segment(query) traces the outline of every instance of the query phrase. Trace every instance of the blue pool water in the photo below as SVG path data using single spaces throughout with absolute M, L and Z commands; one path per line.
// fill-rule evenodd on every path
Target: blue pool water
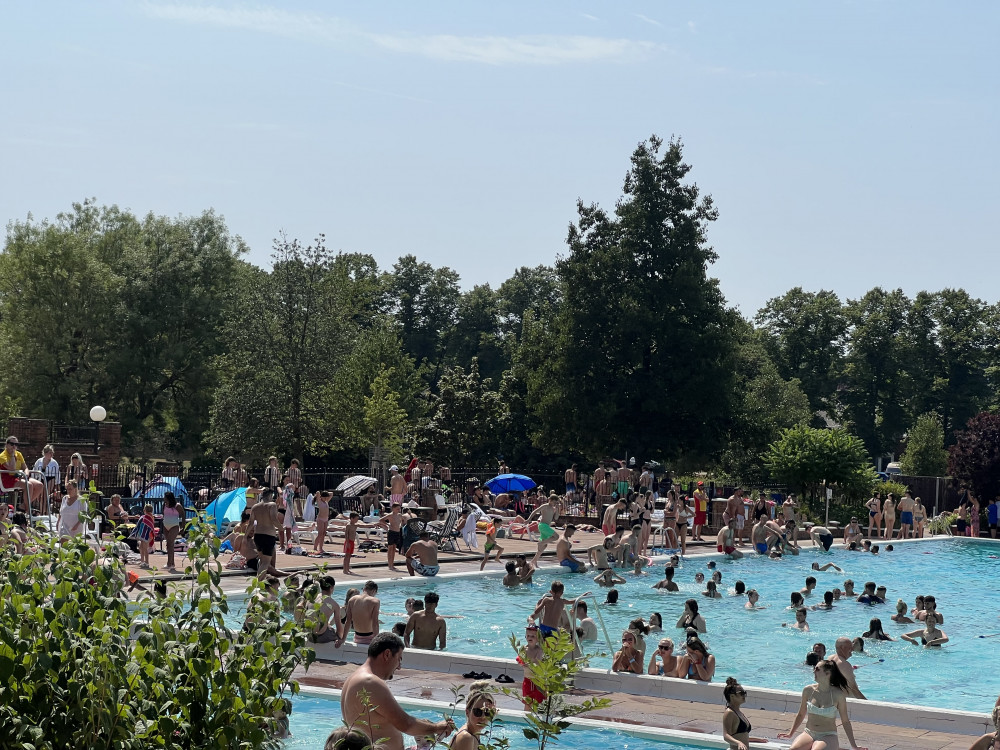
M 286 750 L 321 750 L 329 733 L 343 725 L 339 702 L 328 698 L 301 694 L 293 699 L 293 711 L 290 722 L 291 736 L 285 743 Z M 693 746 L 637 738 L 611 729 L 572 729 L 560 740 L 559 747 L 582 748 L 616 747 L 625 750 L 692 750 Z M 538 744 L 524 739 L 519 725 L 499 721 L 495 726 L 495 736 L 510 737 L 512 750 L 536 750 Z M 419 710 L 410 712 L 419 717 L 440 721 L 443 717 L 441 712 Z M 453 716 L 459 727 L 464 723 L 464 712 L 460 710 Z
M 699 595 L 702 588 L 694 583 L 695 572 L 708 572 L 705 559 L 685 561 L 675 577 L 681 592 L 670 594 L 650 589 L 663 570 L 637 578 L 626 572 L 618 606 L 600 607 L 613 643 L 618 647 L 621 631 L 631 619 L 658 611 L 663 617 L 665 634 L 678 643 L 684 635 L 674 627 L 686 598 L 696 598 L 709 628 L 704 638 L 717 660 L 716 682 L 736 675 L 744 684 L 797 691 L 812 680 L 803 658 L 817 640 L 824 643 L 831 654 L 837 636 L 858 636 L 867 630 L 870 618 L 881 618 L 885 632 L 893 637 L 921 626 L 892 623 L 896 598 L 903 598 L 911 608 L 917 594 L 935 594 L 950 643 L 939 649 L 924 649 L 904 641 L 888 642 L 866 641 L 866 653 L 853 656 L 858 684 L 869 699 L 978 711 L 990 711 L 1000 689 L 1000 591 L 993 581 L 1000 571 L 1000 544 L 966 541 L 956 539 L 897 545 L 893 552 L 876 555 L 835 550 L 827 555 L 811 549 L 794 558 L 773 561 L 756 556 L 738 561 L 717 560 L 723 576 L 723 598 L 715 601 Z M 405 598 L 435 590 L 441 595 L 438 612 L 460 618 L 448 620 L 448 650 L 474 654 L 513 657 L 508 641 L 511 632 L 523 640 L 525 619 L 556 575 L 546 572 L 535 574 L 536 584 L 507 590 L 499 577 L 429 580 L 407 585 L 381 585 L 383 629 L 402 619 Z M 795 621 L 789 606 L 789 594 L 802 588 L 807 575 L 816 575 L 818 588 L 807 604 L 822 602 L 822 592 L 853 578 L 859 594 L 867 579 L 888 586 L 888 605 L 871 607 L 851 601 L 838 602 L 832 611 L 811 611 L 807 617 L 812 631 L 806 634 L 780 626 Z M 588 576 L 560 573 L 569 597 L 590 590 L 603 601 L 605 594 Z M 744 598 L 727 595 L 738 578 L 759 591 L 764 611 L 746 611 Z M 836 562 L 845 572 L 811 572 L 811 562 Z M 647 658 L 655 648 L 659 634 L 647 636 Z M 591 667 L 608 667 L 609 657 L 593 657 Z M 590 651 L 609 649 L 601 642 Z

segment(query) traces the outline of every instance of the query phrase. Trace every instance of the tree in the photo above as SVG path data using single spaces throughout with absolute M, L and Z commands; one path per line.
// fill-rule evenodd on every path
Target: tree
M 360 337 L 353 319 L 360 313 L 349 306 L 356 297 L 349 276 L 339 271 L 322 235 L 310 247 L 285 238 L 275 242 L 272 271 L 246 274 L 237 293 L 237 308 L 228 322 L 225 338 L 228 350 L 217 360 L 222 382 L 215 394 L 209 442 L 218 452 L 259 459 L 272 452 L 301 458 L 305 451 L 321 452 L 342 446 L 342 425 L 334 417 L 337 391 L 329 386 Z M 360 427 L 364 388 L 357 388 L 347 398 L 357 405 L 356 425 Z
M 920 292 L 914 302 L 909 334 L 912 350 L 908 371 L 913 381 L 912 398 L 915 414 L 933 410 L 941 415 L 941 422 L 946 436 L 987 405 L 992 391 L 988 376 L 990 366 L 996 364 L 998 309 L 971 297 L 963 290 L 946 289 L 935 293 Z
M 848 301 L 847 312 L 850 328 L 845 371 L 845 387 L 843 394 L 847 416 L 854 431 L 863 441 L 870 454 L 878 456 L 895 451 L 906 426 L 906 414 L 903 401 L 906 353 L 901 343 L 910 302 L 900 289 L 888 292 L 876 286 L 859 300 Z
M 707 277 L 707 266 L 717 258 L 706 238 L 707 225 L 718 216 L 710 197 L 701 198 L 698 186 L 684 182 L 691 168 L 683 160 L 680 141 L 665 143 L 655 136 L 637 146 L 613 217 L 595 205 L 577 204 L 578 218 L 568 232 L 569 254 L 557 263 L 563 301 L 551 324 L 551 336 L 529 335 L 527 317 L 521 348 L 531 347 L 524 360 L 537 364 L 528 381 L 528 405 L 537 418 L 532 441 L 548 451 L 674 456 L 685 450 L 714 451 L 731 401 L 733 334 L 737 314 L 727 309 L 716 279 Z
M 970 489 L 984 500 L 1000 496 L 1000 414 L 981 413 L 968 420 L 965 429 L 956 433 L 956 442 L 949 450 L 948 473 Z
M 366 442 L 398 461 L 402 459 L 402 436 L 406 426 L 407 414 L 399 405 L 399 396 L 392 388 L 390 382 L 390 371 L 383 366 L 372 382 L 370 389 L 372 394 L 364 396 L 364 426 Z
M 520 342 L 525 314 L 529 310 L 536 318 L 543 314 L 543 310 L 552 311 L 558 308 L 562 300 L 562 291 L 556 270 L 550 266 L 540 265 L 533 268 L 523 267 L 516 270 L 513 275 L 502 283 L 497 290 L 497 303 L 500 320 L 500 329 L 503 336 L 508 340 Z
M 305 614 L 301 624 L 281 617 L 280 602 L 255 594 L 244 626 L 229 627 L 223 617 L 231 611 L 220 582 L 219 539 L 210 539 L 208 526 L 199 522 L 188 530 L 187 570 L 192 585 L 177 585 L 163 598 L 144 595 L 132 603 L 125 594 L 126 568 L 114 554 L 101 560 L 80 536 L 60 543 L 56 536 L 36 536 L 25 554 L 16 554 L 10 544 L 0 545 L 0 747 L 44 750 L 182 748 L 197 750 L 216 748 L 263 748 L 277 750 L 283 745 L 276 737 L 275 711 L 285 710 L 285 694 L 298 692 L 291 673 L 316 659 L 306 636 L 318 621 L 317 585 L 301 603 Z
M 483 375 L 497 382 L 509 364 L 499 329 L 497 295 L 488 284 L 477 285 L 460 297 L 456 313 L 456 324 L 447 347 L 447 362 L 465 367 L 469 366 L 473 358 L 477 359 Z
M 18 221 L 9 225 L 3 256 L 6 271 L 0 283 L 0 317 L 6 322 L 0 335 L 0 364 L 11 376 L 8 394 L 16 398 L 23 411 L 35 416 L 73 423 L 84 421 L 90 406 L 101 402 L 122 425 L 126 446 L 151 439 L 164 450 L 180 451 L 194 449 L 207 423 L 210 396 L 216 380 L 211 361 L 219 346 L 220 329 L 228 312 L 227 302 L 239 271 L 239 256 L 246 250 L 241 240 L 230 235 L 222 219 L 210 211 L 196 217 L 165 218 L 150 214 L 141 220 L 115 206 L 98 208 L 93 201 L 86 201 L 51 222 Z
M 721 466 L 728 475 L 745 482 L 758 481 L 763 477 L 764 457 L 769 445 L 780 437 L 782 430 L 800 424 L 808 424 L 812 413 L 808 399 L 802 390 L 797 379 L 785 381 L 767 352 L 762 340 L 764 333 L 747 329 L 737 352 L 735 368 L 735 396 L 725 449 L 722 455 Z
M 814 498 L 820 485 L 835 485 L 847 493 L 868 491 L 877 480 L 863 443 L 860 439 L 843 429 L 819 429 L 800 424 L 785 430 L 777 441 L 770 446 L 764 460 L 767 467 L 775 478 Z
M 837 380 L 842 369 L 843 351 L 848 324 L 844 309 L 837 295 L 833 291 L 806 292 L 800 287 L 795 287 L 784 295 L 770 300 L 758 313 L 755 321 L 768 334 L 765 343 L 784 379 L 798 379 L 813 411 L 835 412 L 836 408 L 835 395 Z
M 436 269 L 427 262 L 418 262 L 413 254 L 401 257 L 393 267 L 391 295 L 395 303 L 394 314 L 400 326 L 404 351 L 414 358 L 417 367 L 427 372 L 428 382 L 434 384 L 438 380 L 447 346 L 455 325 L 460 294 L 458 273 L 447 267 Z
M 428 422 L 416 431 L 416 449 L 418 453 L 432 456 L 439 462 L 453 465 L 479 466 L 495 464 L 498 444 L 497 428 L 502 416 L 502 408 L 498 393 L 491 389 L 492 381 L 480 376 L 477 360 L 473 359 L 467 373 L 460 365 L 446 370 L 438 384 L 437 393 L 432 400 Z
M 900 467 L 903 474 L 910 476 L 943 476 L 947 469 L 948 453 L 944 446 L 944 433 L 940 420 L 936 414 L 930 413 L 921 416 L 908 432 L 906 447 L 900 458 Z

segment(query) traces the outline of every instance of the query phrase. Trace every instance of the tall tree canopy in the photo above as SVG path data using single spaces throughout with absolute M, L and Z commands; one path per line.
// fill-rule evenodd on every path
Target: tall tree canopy
M 90 406 L 100 403 L 122 424 L 126 439 L 133 447 L 141 442 L 158 451 L 180 451 L 198 446 L 216 378 L 211 367 L 244 247 L 241 239 L 232 237 L 221 218 L 210 211 L 196 217 L 167 218 L 151 214 L 142 219 L 114 206 L 100 208 L 87 200 L 50 222 L 14 222 L 9 225 L 3 256 L 5 271 L 0 280 L 0 364 L 8 375 L 2 386 L 22 414 L 73 423 L 86 421 Z
M 683 161 L 681 141 L 664 142 L 654 136 L 634 150 L 621 197 L 612 216 L 597 206 L 578 203 L 578 218 L 568 232 L 569 254 L 557 263 L 563 300 L 549 337 L 521 342 L 537 348 L 532 360 L 537 363 L 528 381 L 528 403 L 540 416 L 535 438 L 545 449 L 577 451 L 592 454 L 632 452 L 645 456 L 673 456 L 685 450 L 713 451 L 718 448 L 718 436 L 731 400 L 731 366 L 735 314 L 727 310 L 716 280 L 706 274 L 716 255 L 706 240 L 707 225 L 718 216 L 710 198 L 701 196 L 697 186 L 685 181 L 691 168 Z

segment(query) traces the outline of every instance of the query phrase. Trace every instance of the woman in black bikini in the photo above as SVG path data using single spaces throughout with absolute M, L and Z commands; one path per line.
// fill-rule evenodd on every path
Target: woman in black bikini
M 730 750 L 749 750 L 751 724 L 742 712 L 741 707 L 746 701 L 747 692 L 734 677 L 729 677 L 726 681 L 723 693 L 727 706 L 724 712 L 722 721 L 723 727 L 723 737 L 729 744 Z

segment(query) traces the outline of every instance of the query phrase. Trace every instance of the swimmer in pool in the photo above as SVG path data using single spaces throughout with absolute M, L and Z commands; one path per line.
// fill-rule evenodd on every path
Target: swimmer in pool
M 744 606 L 745 609 L 750 610 L 761 610 L 767 607 L 758 604 L 760 597 L 756 589 L 750 589 L 747 593 L 747 602 Z
M 795 622 L 790 624 L 786 623 L 782 623 L 782 627 L 787 627 L 805 632 L 809 632 L 809 626 L 806 620 L 807 616 L 807 609 L 800 607 L 795 612 Z
M 813 562 L 811 566 L 812 570 L 820 572 L 824 572 L 832 569 L 842 574 L 844 570 L 832 562 L 823 564 L 822 566 L 817 562 Z
M 944 632 L 937 628 L 937 618 L 933 612 L 928 612 L 924 620 L 925 628 L 921 630 L 915 630 L 900 636 L 901 639 L 918 645 L 918 643 L 926 648 L 933 647 L 939 647 L 949 641 L 948 637 Z
M 611 569 L 606 569 L 592 579 L 599 585 L 608 588 L 613 587 L 617 584 L 625 584 L 627 580 L 618 575 Z

